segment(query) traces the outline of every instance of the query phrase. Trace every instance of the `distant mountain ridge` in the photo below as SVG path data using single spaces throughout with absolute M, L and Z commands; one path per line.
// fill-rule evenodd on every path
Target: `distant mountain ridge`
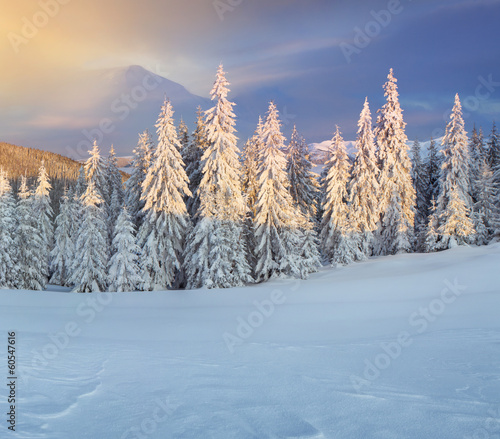
M 318 165 L 325 164 L 328 158 L 328 152 L 331 144 L 331 140 L 327 140 L 319 143 L 313 143 L 309 144 L 310 156 L 312 162 Z M 349 156 L 354 157 L 356 153 L 356 148 L 355 141 L 345 141 L 347 152 Z M 430 140 L 426 141 L 420 141 L 421 151 L 423 157 L 426 157 L 428 149 L 430 145 Z M 440 138 L 434 139 L 439 150 L 441 145 L 442 137 Z M 410 149 L 415 140 L 408 140 L 407 145 Z

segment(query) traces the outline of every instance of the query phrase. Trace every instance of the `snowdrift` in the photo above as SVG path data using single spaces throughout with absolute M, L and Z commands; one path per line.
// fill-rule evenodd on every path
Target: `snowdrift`
M 0 437 L 61 439 L 132 438 L 431 438 L 494 437 L 500 433 L 500 274 L 500 243 L 484 247 L 458 248 L 439 253 L 402 255 L 373 259 L 341 269 L 326 268 L 306 281 L 276 280 L 260 285 L 224 290 L 210 290 L 91 294 L 69 293 L 63 290 L 46 292 L 0 291 L 0 328 L 7 346 L 8 332 L 16 332 L 17 371 L 16 432 L 8 431 L 6 387 L 2 390 Z M 7 377 L 7 352 L 5 348 L 0 370 Z

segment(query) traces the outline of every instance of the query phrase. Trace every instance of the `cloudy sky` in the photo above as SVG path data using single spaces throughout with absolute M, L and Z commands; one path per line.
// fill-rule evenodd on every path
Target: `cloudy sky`
M 102 103 L 113 99 L 105 82 L 96 79 L 95 73 L 136 65 L 183 85 L 193 94 L 208 98 L 218 64 L 222 62 L 232 85 L 231 97 L 237 102 L 246 123 L 256 124 L 258 115 L 265 114 L 269 100 L 274 99 L 284 118 L 284 135 L 289 135 L 294 122 L 310 143 L 329 139 L 337 123 L 347 139 L 354 139 L 357 121 L 366 95 L 374 113 L 383 103 L 382 87 L 391 66 L 397 78 L 409 137 L 425 139 L 442 132 L 455 93 L 459 93 L 465 107 L 467 129 L 475 122 L 489 132 L 492 120 L 500 118 L 500 0 L 494 0 L 210 0 L 24 0 L 20 2 L 2 1 L 0 52 L 2 61 L 0 72 L 0 140 L 67 154 L 69 144 L 77 144 L 84 129 L 91 131 L 103 120 Z M 120 154 L 129 154 L 137 137 L 113 132 L 103 138 L 104 148 L 112 141 Z M 145 116 L 139 105 L 127 114 L 127 126 L 143 125 Z M 147 115 L 153 127 L 155 116 Z

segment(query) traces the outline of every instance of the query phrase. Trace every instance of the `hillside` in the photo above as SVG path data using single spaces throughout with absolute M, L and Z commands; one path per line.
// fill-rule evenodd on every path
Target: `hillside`
M 37 177 L 42 160 L 44 161 L 48 174 L 51 179 L 70 181 L 75 181 L 78 177 L 81 164 L 67 157 L 57 154 L 51 152 L 4 143 L 0 143 L 0 166 L 7 172 L 10 179 L 16 179 L 25 174 L 28 177 Z
M 52 187 L 50 194 L 51 204 L 54 215 L 53 219 L 59 214 L 59 201 L 66 188 L 70 187 L 77 179 L 83 163 L 76 161 L 64 156 L 54 153 L 33 148 L 18 146 L 6 143 L 0 143 L 0 168 L 7 172 L 8 177 L 11 181 L 13 192 L 17 194 L 20 184 L 20 179 L 22 175 L 26 175 L 28 179 L 28 183 L 31 187 L 35 186 L 41 164 L 43 160 L 50 179 Z M 120 170 L 122 177 L 124 182 L 130 175 Z

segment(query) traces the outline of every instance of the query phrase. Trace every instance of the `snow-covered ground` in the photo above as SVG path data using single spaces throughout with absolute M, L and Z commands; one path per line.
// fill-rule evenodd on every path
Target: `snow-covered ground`
M 7 345 L 7 331 L 16 331 L 19 380 L 17 384 L 17 433 L 7 431 L 7 384 L 0 392 L 0 438 L 94 439 L 165 438 L 241 439 L 290 438 L 430 438 L 443 439 L 500 437 L 500 243 L 486 247 L 458 248 L 435 254 L 416 254 L 374 259 L 340 269 L 325 268 L 307 281 L 276 281 L 240 289 L 107 294 L 70 294 L 62 290 L 51 292 L 0 291 L 0 334 Z M 0 373 L 7 377 L 7 348 L 0 358 Z

